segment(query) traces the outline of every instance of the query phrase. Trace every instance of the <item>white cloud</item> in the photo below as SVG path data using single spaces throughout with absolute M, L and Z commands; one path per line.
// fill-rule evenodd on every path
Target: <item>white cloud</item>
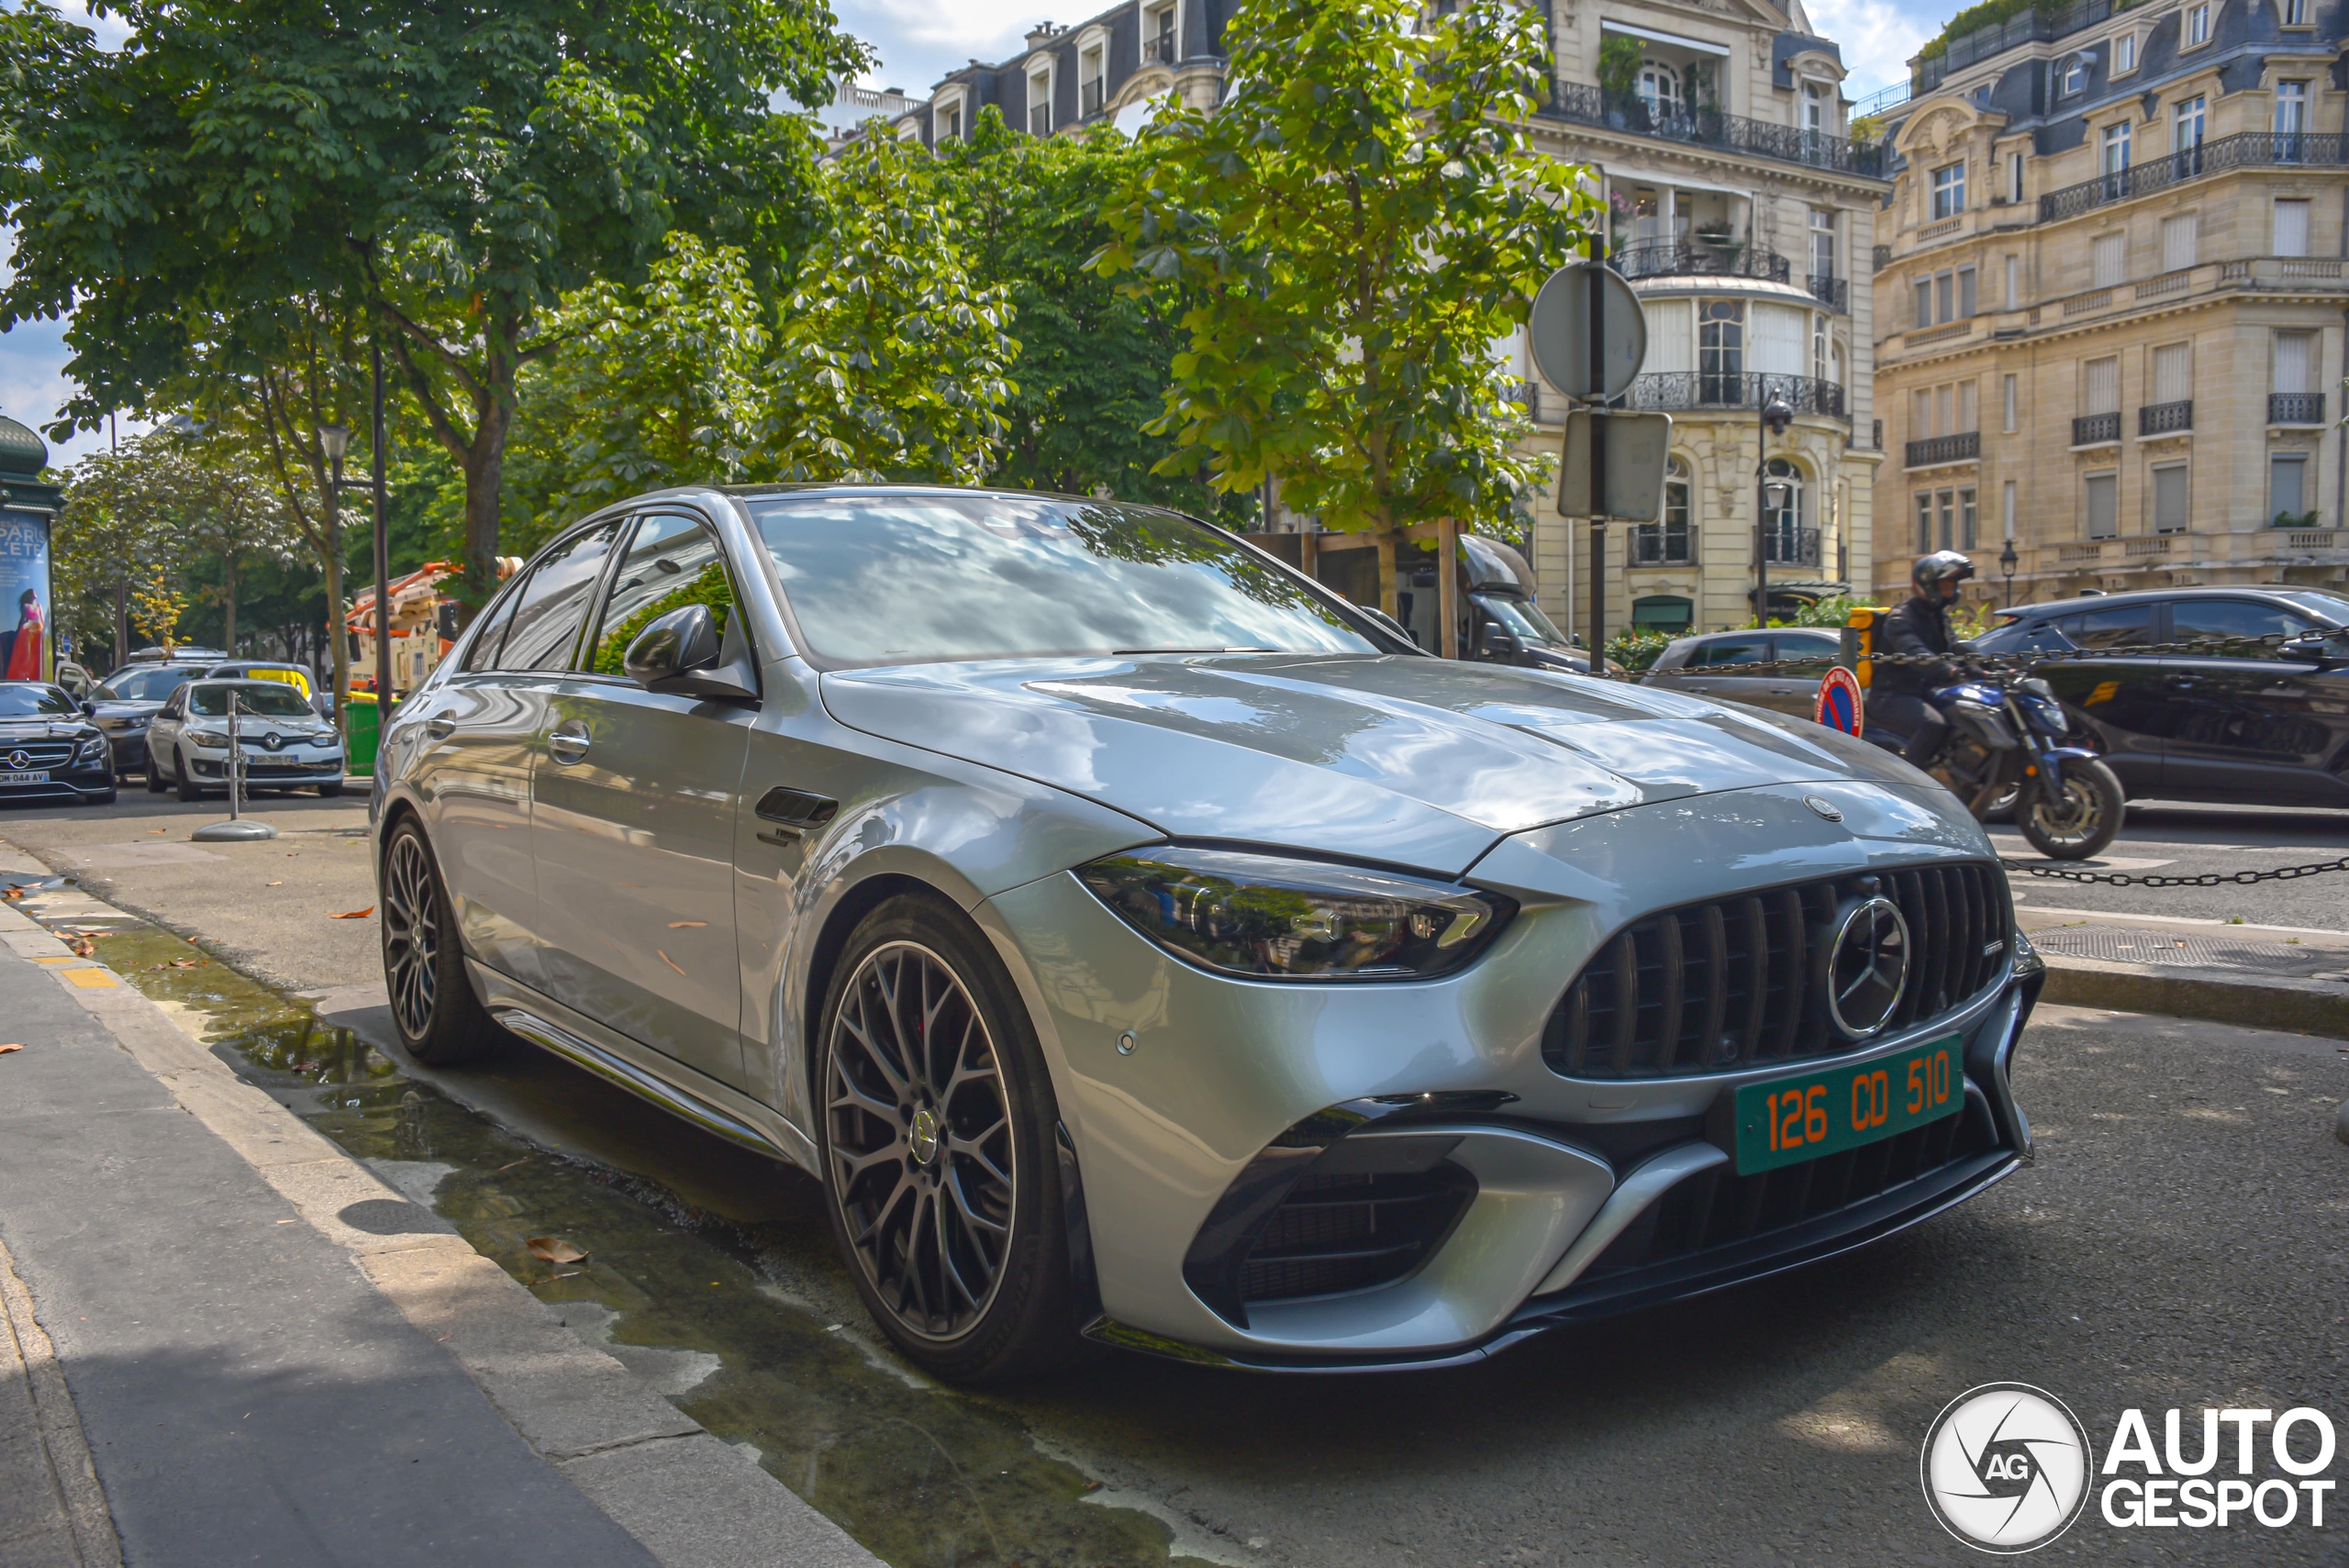
M 975 59 L 993 63 L 1019 53 L 1027 31 L 1045 18 L 1041 0 L 957 0 L 942 5 L 934 0 L 836 0 L 835 10 L 846 30 L 873 46 L 881 61 L 867 77 L 868 84 L 896 86 L 923 98 L 938 79 Z M 1059 20 L 1082 20 L 1098 12 L 1099 5 L 1083 5 L 1080 13 Z
M 1837 43 L 1849 75 L 1843 88 L 1847 98 L 1863 99 L 1879 89 L 1909 79 L 1908 60 L 1942 28 L 1942 20 L 1918 5 L 1894 0 L 1805 0 L 1816 32 Z M 1950 0 L 1950 10 L 1957 9 L 1961 0 Z

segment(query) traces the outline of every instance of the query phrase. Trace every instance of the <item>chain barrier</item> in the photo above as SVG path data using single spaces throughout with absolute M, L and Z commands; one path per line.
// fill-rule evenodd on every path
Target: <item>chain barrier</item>
M 2037 877 L 2077 883 L 2152 889 L 2179 887 L 2210 887 L 2225 885 L 2250 885 L 2265 882 L 2288 880 L 2336 872 L 2349 872 L 2349 856 L 2333 862 L 2262 870 L 2171 876 L 2093 872 L 2001 860 L 2000 864 L 2009 871 L 2023 872 Z
M 1987 672 L 2022 673 L 2045 664 L 2179 654 L 2210 655 L 2232 649 L 2277 651 L 2296 638 L 2279 632 L 2254 638 L 2201 638 L 2180 642 L 2039 651 L 2019 655 L 1968 653 L 1959 650 L 1946 654 L 1858 653 L 1857 661 L 1893 665 L 1951 665 Z M 1660 677 L 1765 674 L 1796 670 L 1819 671 L 1842 662 L 1840 655 L 1798 659 L 1681 666 L 1639 673 Z

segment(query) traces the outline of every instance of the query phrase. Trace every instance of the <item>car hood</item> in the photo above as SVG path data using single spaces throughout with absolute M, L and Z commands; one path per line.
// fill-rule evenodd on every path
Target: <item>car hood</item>
M 95 703 L 94 717 L 151 717 L 160 710 L 162 705 L 161 701 L 104 700 Z
M 33 740 L 60 739 L 84 739 L 98 731 L 86 718 L 56 717 L 46 718 L 38 717 L 0 719 L 0 746 Z
M 1653 689 L 1513 667 L 1415 657 L 1249 655 L 1038 660 L 895 667 L 826 673 L 820 683 L 827 709 L 843 725 L 890 740 L 968 759 L 1085 796 L 1144 820 L 1168 836 L 1277 845 L 1458 874 L 1503 835 L 1600 812 L 1770 783 L 1868 778 L 1913 786 L 1926 778 L 1885 752 L 1816 725 Z

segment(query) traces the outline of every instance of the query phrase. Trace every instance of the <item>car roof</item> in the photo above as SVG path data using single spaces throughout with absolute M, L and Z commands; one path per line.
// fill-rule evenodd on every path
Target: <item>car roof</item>
M 2182 600 L 2234 597 L 2285 598 L 2297 584 L 2237 584 L 2130 591 L 2015 606 L 1995 612 L 2019 619 L 2040 618 L 2121 606 Z

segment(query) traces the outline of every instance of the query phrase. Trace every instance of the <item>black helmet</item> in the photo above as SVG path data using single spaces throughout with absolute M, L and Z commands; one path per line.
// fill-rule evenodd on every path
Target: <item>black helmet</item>
M 1920 590 L 1931 592 L 1942 582 L 1961 583 L 1975 576 L 1975 567 L 1968 557 L 1954 550 L 1943 550 L 1919 558 L 1912 567 L 1912 583 Z

